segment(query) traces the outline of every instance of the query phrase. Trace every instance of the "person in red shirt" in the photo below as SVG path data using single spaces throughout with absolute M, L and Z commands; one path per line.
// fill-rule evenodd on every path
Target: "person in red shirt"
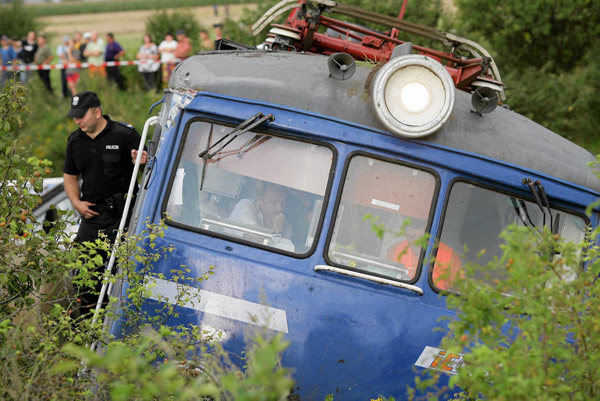
M 174 53 L 175 57 L 180 61 L 186 59 L 191 55 L 192 51 L 190 41 L 186 34 L 184 30 L 178 30 L 176 35 L 177 41 L 177 46 Z

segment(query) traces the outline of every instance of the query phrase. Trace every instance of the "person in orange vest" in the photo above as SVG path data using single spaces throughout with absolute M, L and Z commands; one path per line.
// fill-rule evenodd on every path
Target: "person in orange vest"
M 410 279 L 414 278 L 419 261 L 419 257 L 421 252 L 421 247 L 413 243 L 416 237 L 409 240 L 404 240 L 391 246 L 388 251 L 387 255 L 387 259 L 396 263 L 403 264 L 407 272 L 408 278 Z
M 392 245 L 389 249 L 387 255 L 388 260 L 403 264 L 407 271 L 408 277 L 412 278 L 415 276 L 421 252 L 421 247 L 414 242 L 424 235 L 424 228 L 417 228 L 425 225 L 420 223 L 425 223 L 413 218 L 414 223 L 406 227 L 406 235 L 407 239 Z M 462 271 L 462 263 L 458 254 L 449 246 L 440 242 L 438 245 L 433 270 L 432 280 L 435 287 L 441 290 L 447 291 L 451 288 L 454 281 Z
M 438 245 L 432 276 L 432 280 L 435 287 L 441 290 L 447 291 L 451 289 L 455 280 L 459 277 L 463 277 L 464 273 L 462 269 L 462 263 L 457 253 L 452 248 L 445 244 L 440 242 Z

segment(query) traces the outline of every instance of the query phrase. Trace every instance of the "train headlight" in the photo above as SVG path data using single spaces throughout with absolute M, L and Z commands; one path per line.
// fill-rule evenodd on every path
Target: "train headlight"
M 372 87 L 372 104 L 375 112 L 380 121 L 393 133 L 406 137 L 423 137 L 436 131 L 444 124 L 453 110 L 455 99 L 455 90 L 454 83 L 450 75 L 442 65 L 429 57 L 418 55 L 408 55 L 393 59 L 382 67 L 375 76 Z

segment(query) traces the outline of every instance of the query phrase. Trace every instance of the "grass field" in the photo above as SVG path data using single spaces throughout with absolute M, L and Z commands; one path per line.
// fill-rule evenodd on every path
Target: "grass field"
M 224 1 L 206 0 L 103 0 L 99 1 L 73 0 L 62 0 L 59 2 L 49 2 L 28 5 L 34 12 L 36 16 L 65 15 L 101 13 L 120 11 L 132 11 L 137 10 L 160 9 L 168 7 L 187 7 L 210 6 L 214 4 L 231 4 L 252 3 L 254 0 L 228 0 Z

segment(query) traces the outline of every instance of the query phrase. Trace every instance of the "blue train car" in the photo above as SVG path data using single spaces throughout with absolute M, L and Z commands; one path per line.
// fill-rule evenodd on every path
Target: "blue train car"
M 498 234 L 510 224 L 547 227 L 568 240 L 581 241 L 586 226 L 598 224 L 597 210 L 587 217 L 584 209 L 599 197 L 600 182 L 587 162 L 594 161 L 593 154 L 505 107 L 494 108 L 474 100 L 471 91 L 458 89 L 442 64 L 426 54 L 403 54 L 380 66 L 356 65 L 341 56 L 270 50 L 233 50 L 201 53 L 183 61 L 174 72 L 161 109 L 131 226 L 139 233 L 147 220 L 154 223 L 168 215 L 167 229 L 159 244 L 174 244 L 176 252 L 155 264 L 155 271 L 166 275 L 153 290 L 156 297 L 172 297 L 175 287 L 172 270 L 184 265 L 200 276 L 212 265 L 216 274 L 202 284 L 198 301 L 178 309 L 180 317 L 172 323 L 192 324 L 221 333 L 225 348 L 241 354 L 249 327 L 284 333 L 291 346 L 283 354 L 282 365 L 295 369 L 295 394 L 302 400 L 321 400 L 330 393 L 343 400 L 366 400 L 382 394 L 405 398 L 405 388 L 422 369 L 437 369 L 453 374 L 462 361 L 460 355 L 447 355 L 439 348 L 442 332 L 434 330 L 448 312 L 444 295 L 465 263 L 476 262 L 483 265 L 500 253 Z M 270 41 L 271 45 L 282 39 L 296 41 L 293 30 L 277 27 L 284 34 Z M 414 239 L 430 234 L 428 242 L 416 245 Z

